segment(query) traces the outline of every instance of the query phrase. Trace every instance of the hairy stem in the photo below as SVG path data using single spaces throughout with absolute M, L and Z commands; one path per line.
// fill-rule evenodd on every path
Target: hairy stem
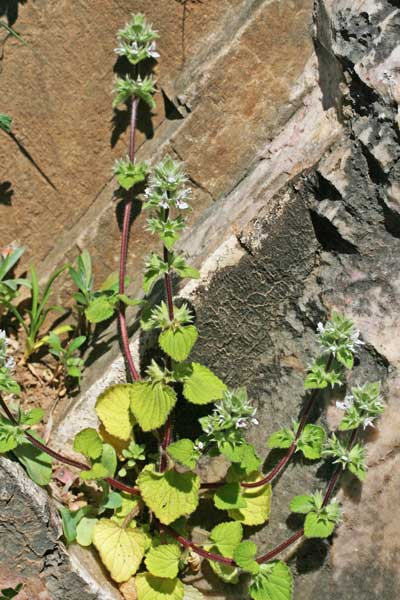
M 133 199 L 133 188 L 129 191 L 129 195 L 125 202 L 120 253 L 119 278 L 119 294 L 125 294 L 125 288 L 126 266 L 129 235 L 131 214 Z M 126 306 L 124 302 L 120 300 L 118 318 L 122 345 L 124 356 L 128 366 L 130 374 L 134 381 L 140 380 L 140 377 L 133 360 L 129 345 L 129 340 L 126 319 Z M 137 111 L 139 99 L 133 96 L 131 107 L 130 139 L 129 156 L 131 162 L 134 162 L 135 156 L 135 136 Z
M 160 462 L 160 470 L 161 472 L 165 471 L 167 464 L 166 449 L 172 440 L 173 430 L 173 417 L 171 413 L 168 417 L 167 422 L 164 429 L 164 433 L 162 443 L 162 451 Z M 169 318 L 171 322 L 174 320 L 174 312 L 173 297 L 171 277 L 169 270 L 164 276 L 165 289 L 168 309 Z M 163 259 L 167 264 L 169 260 L 169 252 L 165 245 L 163 248 Z M 169 209 L 165 209 L 164 214 L 164 221 L 167 221 L 169 217 Z M 170 357 L 167 357 L 167 368 L 171 370 L 171 361 Z
M 37 448 L 60 462 L 76 468 L 80 470 L 88 471 L 91 467 L 86 464 L 65 456 L 49 447 L 32 436 L 29 432 L 25 432 L 25 436 L 30 443 Z M 109 477 L 104 479 L 113 487 L 122 491 L 124 491 L 133 495 L 140 495 L 139 489 L 135 487 L 129 486 L 113 478 Z M 7 417 L 13 425 L 18 425 L 16 420 L 8 408 L 1 396 L 0 397 L 0 405 Z
M 245 488 L 256 488 L 271 482 L 279 475 L 288 463 L 296 450 L 297 442 L 301 435 L 307 422 L 316 400 L 320 391 L 319 389 L 314 389 L 303 412 L 298 429 L 293 442 L 289 448 L 285 456 L 281 458 L 275 467 L 260 481 L 249 483 L 242 482 L 241 486 Z M 332 354 L 330 354 L 326 366 L 326 371 L 330 370 L 332 366 L 334 358 Z

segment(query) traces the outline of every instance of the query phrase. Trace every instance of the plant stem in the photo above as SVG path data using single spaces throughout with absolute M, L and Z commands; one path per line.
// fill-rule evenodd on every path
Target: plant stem
M 60 462 L 79 469 L 86 471 L 90 470 L 90 466 L 65 456 L 57 452 L 35 438 L 28 432 L 24 432 L 25 436 L 32 445 Z M 104 479 L 113 487 L 122 491 L 124 491 L 133 495 L 140 495 L 140 492 L 138 488 L 129 486 L 113 478 L 109 477 Z M 12 424 L 17 426 L 18 424 L 16 420 L 8 408 L 1 396 L 0 397 L 0 405 L 8 418 Z
M 129 235 L 131 214 L 133 198 L 133 188 L 129 191 L 129 195 L 125 202 L 121 240 L 119 278 L 119 294 L 125 294 L 125 288 L 126 266 Z M 118 318 L 122 345 L 124 356 L 128 366 L 130 374 L 134 381 L 140 380 L 140 377 L 133 360 L 129 345 L 129 340 L 126 319 L 126 305 L 120 300 Z M 135 137 L 137 110 L 139 99 L 133 96 L 131 106 L 130 140 L 129 153 L 130 162 L 134 162 L 135 156 Z
M 300 423 L 293 442 L 289 448 L 285 456 L 281 458 L 275 466 L 263 479 L 251 483 L 241 482 L 241 487 L 248 488 L 257 488 L 272 482 L 282 471 L 288 463 L 296 450 L 296 444 L 302 433 L 312 410 L 320 390 L 318 389 L 314 389 L 306 406 L 302 415 Z M 206 484 L 202 484 L 201 487 L 204 488 L 214 489 L 219 487 L 225 483 L 221 482 L 216 482 L 218 483 Z M 327 363 L 326 368 L 327 372 L 331 369 L 334 358 L 332 354 L 330 354 Z
M 162 443 L 162 451 L 160 462 L 160 470 L 161 472 L 165 471 L 167 464 L 166 449 L 172 440 L 173 430 L 173 417 L 171 413 L 168 417 L 164 432 Z M 174 320 L 174 311 L 172 287 L 171 276 L 169 270 L 164 276 L 164 280 L 168 310 L 169 318 L 171 322 Z M 163 259 L 167 264 L 169 260 L 169 252 L 166 246 L 164 244 L 163 251 Z M 168 208 L 164 210 L 164 221 L 166 222 L 169 217 L 169 210 Z M 171 370 L 171 361 L 170 357 L 167 357 L 167 368 Z

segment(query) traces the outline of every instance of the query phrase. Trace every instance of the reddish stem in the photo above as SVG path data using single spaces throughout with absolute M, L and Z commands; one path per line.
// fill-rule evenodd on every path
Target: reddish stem
M 90 466 L 65 456 L 57 452 L 35 438 L 29 432 L 25 431 L 24 434 L 31 444 L 58 461 L 81 470 L 87 471 L 90 470 Z M 106 481 L 113 487 L 134 495 L 140 495 L 140 492 L 138 488 L 129 486 L 113 478 L 105 478 Z M 3 400 L 0 395 L 0 405 L 13 425 L 19 425 Z
M 133 198 L 133 187 L 129 192 L 129 196 L 126 200 L 124 210 L 120 255 L 119 282 L 119 294 L 125 294 L 125 288 L 126 266 L 129 235 L 131 214 Z M 118 319 L 124 356 L 133 380 L 138 381 L 140 377 L 133 360 L 129 345 L 129 340 L 126 319 L 126 306 L 124 302 L 120 300 Z M 134 163 L 135 155 L 135 137 L 137 110 L 139 99 L 133 96 L 131 107 L 130 139 L 129 154 L 130 161 Z

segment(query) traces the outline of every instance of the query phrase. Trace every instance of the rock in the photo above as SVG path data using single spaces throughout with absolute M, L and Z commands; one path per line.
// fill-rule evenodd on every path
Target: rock
M 122 597 L 102 576 L 101 585 L 95 578 L 100 573 L 95 560 L 90 573 L 81 568 L 77 560 L 70 556 L 60 540 L 61 531 L 59 518 L 55 509 L 46 492 L 31 481 L 16 462 L 0 456 L 0 531 L 1 543 L 0 588 L 15 587 L 18 583 L 23 583 L 23 589 L 18 597 L 22 600 L 90 600 L 116 600 Z M 90 559 L 86 556 L 86 564 L 90 564 Z

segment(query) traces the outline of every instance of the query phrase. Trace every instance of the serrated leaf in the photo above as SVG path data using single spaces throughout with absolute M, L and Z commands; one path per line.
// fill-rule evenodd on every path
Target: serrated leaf
M 157 472 L 154 465 L 146 465 L 136 480 L 139 487 L 143 500 L 161 522 L 167 525 L 184 515 L 188 515 L 196 510 L 199 499 L 200 478 L 192 472 L 183 473 L 179 473 L 174 470 L 167 471 L 164 473 Z
M 309 495 L 298 495 L 293 498 L 290 504 L 290 510 L 295 513 L 306 514 L 313 510 L 315 506 L 314 498 Z
M 166 421 L 177 400 L 175 391 L 173 389 L 162 382 L 137 382 L 130 385 L 130 396 L 131 400 L 130 405 L 132 412 L 143 431 L 149 431 L 160 428 Z
M 102 453 L 103 446 L 102 441 L 96 430 L 92 428 L 86 428 L 79 432 L 75 437 L 73 447 L 75 451 L 80 453 L 87 457 L 92 459 L 96 459 L 100 457 Z
M 224 394 L 227 389 L 226 385 L 209 369 L 198 363 L 191 363 L 190 368 L 190 373 L 185 377 L 183 389 L 183 396 L 189 401 L 195 404 L 203 405 L 223 398 Z
M 239 571 L 236 567 L 224 564 L 213 560 L 209 560 L 209 563 L 214 573 L 223 581 L 230 584 L 237 584 L 239 581 Z M 216 551 L 216 547 L 213 546 L 208 549 L 215 554 Z
M 304 525 L 304 533 L 305 537 L 310 538 L 324 538 L 329 537 L 333 533 L 335 526 L 335 522 L 329 520 L 326 514 L 319 514 L 315 512 L 310 512 L 306 517 Z
M 224 485 L 217 490 L 214 495 L 214 503 L 216 507 L 221 510 L 240 509 L 246 507 L 246 502 L 241 493 L 240 486 L 239 482 L 232 482 Z
M 243 536 L 243 530 L 242 525 L 238 522 L 233 521 L 231 522 L 221 523 L 213 528 L 210 533 L 210 539 L 214 544 L 222 555 L 227 558 L 233 558 L 235 548 L 240 544 Z
M 53 460 L 51 456 L 43 452 L 29 442 L 28 442 L 17 445 L 17 447 L 13 449 L 13 453 L 24 466 L 29 476 L 34 482 L 40 486 L 45 486 L 50 482 L 52 474 L 52 464 Z M 39 441 L 44 442 L 41 438 L 30 431 L 30 434 Z
M 196 327 L 192 325 L 182 326 L 176 329 L 167 329 L 160 334 L 158 339 L 161 349 L 174 360 L 180 362 L 186 359 L 197 339 L 198 335 Z
M 98 520 L 94 518 L 83 517 L 79 522 L 76 528 L 76 541 L 82 546 L 86 547 L 92 545 L 93 535 L 94 529 Z
M 144 555 L 146 541 L 145 536 L 141 531 L 132 528 L 124 529 L 110 519 L 101 519 L 95 526 L 93 534 L 93 543 L 98 551 L 101 559 L 115 581 L 120 583 L 128 580 L 131 576 L 135 574 L 141 562 Z
M 249 475 L 260 468 L 261 461 L 256 452 L 254 447 L 246 442 L 242 442 L 241 445 L 237 445 L 227 442 L 223 442 L 220 446 L 221 453 L 228 458 L 231 462 L 239 464 L 240 468 L 244 470 L 247 475 Z
M 90 302 L 89 305 L 85 310 L 85 315 L 87 319 L 90 323 L 96 324 L 104 321 L 112 317 L 115 308 L 113 304 L 108 297 L 104 296 L 99 296 Z
M 131 437 L 133 424 L 133 420 L 130 411 L 130 393 L 132 384 L 116 384 L 106 389 L 97 399 L 95 409 L 98 416 L 109 434 L 123 440 L 127 440 Z
M 277 561 L 270 563 L 261 565 L 259 573 L 253 578 L 249 589 L 250 595 L 253 600 L 292 600 L 293 580 L 289 567 L 281 561 Z
M 173 460 L 191 469 L 194 469 L 200 457 L 200 452 L 195 449 L 193 441 L 185 438 L 173 443 L 168 446 L 167 451 Z
M 255 543 L 251 541 L 245 541 L 236 547 L 234 552 L 233 557 L 235 561 L 241 568 L 254 575 L 258 573 L 260 569 L 260 565 L 255 561 L 256 551 L 257 553 L 257 547 Z
M 295 439 L 295 435 L 293 431 L 289 428 L 285 428 L 270 435 L 267 441 L 267 447 L 272 449 L 276 448 L 280 448 L 284 449 L 289 448 Z
M 45 412 L 43 409 L 39 408 L 33 408 L 22 416 L 20 422 L 21 424 L 28 425 L 33 425 L 37 424 L 41 421 L 43 417 Z
M 148 570 L 151 574 L 157 577 L 162 577 L 170 579 L 173 579 L 177 577 L 179 569 L 179 562 L 181 555 L 181 549 L 175 544 L 161 544 L 161 545 L 151 548 L 145 559 L 145 563 Z
M 306 458 L 311 460 L 320 459 L 326 436 L 325 430 L 322 427 L 308 423 L 305 427 L 300 437 L 297 441 L 297 450 L 300 450 Z
M 151 573 L 140 573 L 135 579 L 138 600 L 183 600 L 184 596 L 184 587 L 182 582 L 178 579 L 167 579 L 153 576 Z
M 265 523 L 269 518 L 271 507 L 272 489 L 271 484 L 265 484 L 255 488 L 245 488 L 241 487 L 240 494 L 241 498 L 246 501 L 246 506 L 237 510 L 229 510 L 228 513 L 231 518 L 239 521 L 246 525 L 260 525 Z M 258 481 L 263 478 L 257 473 L 248 479 L 248 482 Z

